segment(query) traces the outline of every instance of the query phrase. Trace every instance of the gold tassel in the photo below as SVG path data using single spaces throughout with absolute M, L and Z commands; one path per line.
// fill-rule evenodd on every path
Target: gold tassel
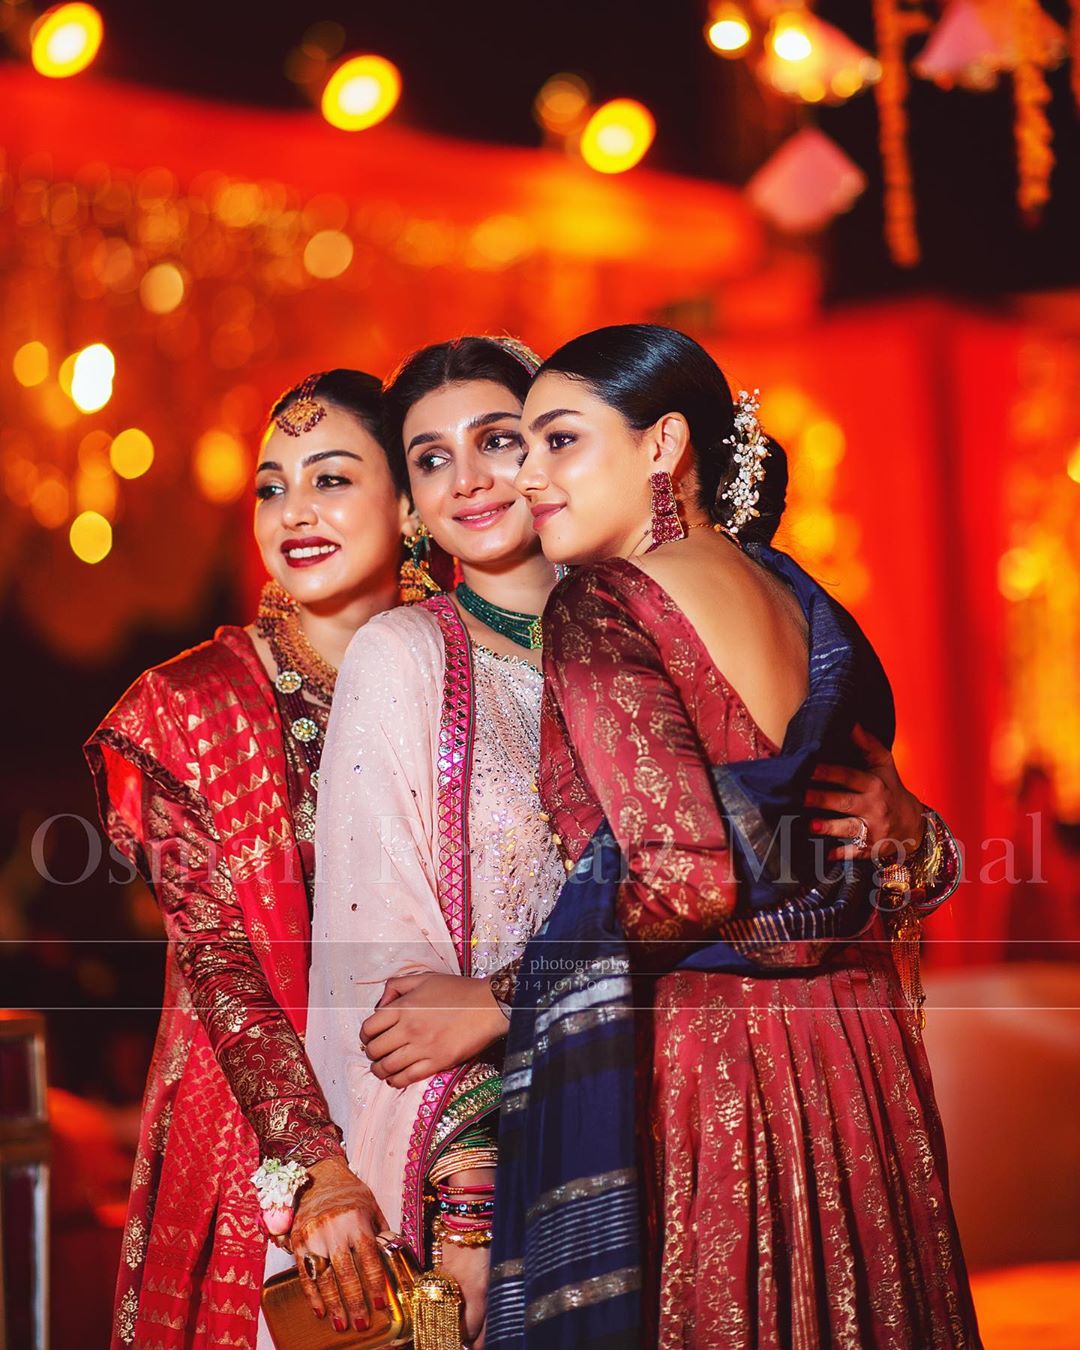
M 461 1330 L 462 1294 L 457 1281 L 439 1270 L 432 1270 L 419 1275 L 414 1284 L 411 1297 L 414 1350 L 461 1350 L 462 1339 Z
M 892 922 L 891 951 L 904 997 L 913 1015 L 913 1028 L 916 1039 L 920 1038 L 926 1021 L 924 1008 L 925 994 L 921 979 L 920 961 L 921 921 L 912 908 L 906 908 Z

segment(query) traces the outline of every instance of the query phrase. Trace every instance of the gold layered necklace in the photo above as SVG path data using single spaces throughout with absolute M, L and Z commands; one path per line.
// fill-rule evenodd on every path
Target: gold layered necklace
M 277 581 L 268 581 L 262 590 L 255 629 L 268 644 L 277 670 L 274 682 L 285 703 L 287 730 L 300 749 L 308 769 L 313 789 L 318 790 L 318 770 L 324 736 L 319 723 L 311 716 L 305 693 L 328 708 L 332 700 L 338 670 L 316 651 L 304 633 L 300 621 L 298 604 Z

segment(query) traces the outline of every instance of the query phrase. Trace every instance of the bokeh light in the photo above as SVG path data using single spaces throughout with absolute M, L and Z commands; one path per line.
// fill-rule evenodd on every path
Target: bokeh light
M 240 497 L 248 486 L 249 474 L 248 457 L 244 444 L 236 437 L 223 429 L 214 429 L 205 433 L 195 445 L 193 460 L 193 471 L 197 485 L 207 500 L 220 505 L 231 503 Z
M 67 519 L 70 507 L 70 493 L 67 483 L 61 474 L 54 469 L 42 471 L 31 492 L 30 505 L 32 513 L 39 524 L 48 529 L 58 529 Z
M 789 13 L 780 14 L 775 21 L 769 36 L 769 43 L 776 56 L 782 60 L 792 62 L 800 62 L 809 58 L 813 50 L 813 45 L 805 24 L 799 13 Z
M 1026 547 L 1016 547 L 1007 551 L 999 560 L 998 573 L 999 589 L 1006 599 L 1016 602 L 1026 599 L 1038 588 L 1045 575 L 1044 557 L 1034 550 Z
M 385 58 L 373 55 L 350 57 L 334 71 L 323 90 L 321 108 L 324 117 L 332 125 L 343 130 L 356 131 L 370 128 L 385 119 L 397 104 L 401 91 L 401 77 L 397 68 Z
M 67 361 L 62 368 L 61 385 L 66 386 L 66 377 L 70 368 L 70 386 L 65 388 L 76 407 L 84 413 L 96 412 L 108 403 L 112 395 L 115 372 L 115 359 L 110 349 L 104 343 L 95 343 L 81 350 Z
M 470 265 L 475 267 L 497 269 L 509 266 L 527 256 L 535 247 L 536 239 L 528 223 L 520 217 L 506 212 L 488 217 L 477 225 L 470 238 L 467 259 Z
M 150 267 L 143 276 L 139 289 L 141 302 L 149 312 L 161 315 L 171 313 L 182 303 L 185 293 L 185 280 L 182 271 L 175 263 L 163 262 Z
M 714 9 L 705 29 L 706 40 L 711 48 L 717 53 L 727 57 L 737 56 L 743 52 L 749 43 L 751 36 L 751 28 L 742 10 L 735 4 L 721 4 Z
M 45 13 L 31 28 L 31 61 L 38 73 L 53 78 L 63 78 L 75 75 L 90 65 L 97 54 L 103 38 L 103 24 L 101 16 L 93 6 L 83 3 L 68 3 L 56 6 Z
M 26 387 L 32 387 L 40 384 L 47 378 L 49 366 L 49 355 L 45 343 L 34 340 L 21 345 L 14 355 L 12 365 L 14 376 L 19 383 Z
M 639 163 L 650 147 L 655 136 L 655 121 L 650 111 L 642 104 L 634 100 L 621 98 L 612 100 L 595 110 L 587 124 L 581 138 L 580 151 L 585 162 L 596 171 L 609 174 L 625 172 Z
M 319 279 L 330 279 L 339 276 L 346 271 L 353 259 L 354 247 L 348 235 L 339 230 L 328 229 L 319 231 L 311 237 L 305 247 L 303 257 L 304 265 L 309 274 Z
M 834 421 L 824 419 L 810 423 L 803 432 L 800 441 L 800 450 L 817 472 L 834 469 L 844 456 L 847 442 L 842 428 Z
M 69 541 L 71 549 L 80 560 L 89 564 L 95 564 L 103 560 L 112 549 L 112 528 L 108 520 L 97 511 L 83 511 L 72 522 L 69 532 Z
M 1067 465 L 1067 473 L 1070 479 L 1080 485 L 1080 441 L 1074 448 L 1069 458 Z
M 130 480 L 136 479 L 148 471 L 154 461 L 154 447 L 151 438 L 141 428 L 131 427 L 120 432 L 113 440 L 109 449 L 109 457 L 112 468 L 120 477 Z
M 587 117 L 590 95 L 589 87 L 581 77 L 571 73 L 560 73 L 548 79 L 537 94 L 533 109 L 536 120 L 544 129 L 558 136 L 568 136 L 580 129 Z

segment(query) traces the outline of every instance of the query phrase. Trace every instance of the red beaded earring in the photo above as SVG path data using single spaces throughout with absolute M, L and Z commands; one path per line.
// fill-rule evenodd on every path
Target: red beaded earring
M 647 551 L 651 551 L 663 543 L 679 540 L 686 537 L 686 532 L 678 513 L 677 502 L 674 494 L 672 477 L 667 471 L 657 471 L 650 476 L 650 483 L 652 492 L 651 517 L 651 529 L 652 543 Z

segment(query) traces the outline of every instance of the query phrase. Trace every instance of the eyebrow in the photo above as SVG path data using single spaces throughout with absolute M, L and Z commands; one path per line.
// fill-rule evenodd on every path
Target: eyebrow
M 301 466 L 306 467 L 326 459 L 334 457 L 347 457 L 363 463 L 362 456 L 345 449 L 331 449 L 314 453 L 304 458 Z M 268 470 L 282 471 L 282 466 L 279 462 L 271 461 L 265 461 L 257 466 L 256 473 Z
M 509 420 L 520 420 L 520 411 L 515 412 L 507 411 L 494 411 L 479 415 L 471 420 L 466 425 L 466 430 L 474 430 L 499 421 Z M 407 453 L 418 445 L 434 442 L 443 438 L 443 434 L 438 432 L 420 432 L 410 440 L 407 449 Z
M 529 430 L 534 433 L 539 432 L 560 417 L 565 415 L 576 416 L 582 415 L 579 411 L 567 408 L 556 408 L 540 415 L 531 424 Z

